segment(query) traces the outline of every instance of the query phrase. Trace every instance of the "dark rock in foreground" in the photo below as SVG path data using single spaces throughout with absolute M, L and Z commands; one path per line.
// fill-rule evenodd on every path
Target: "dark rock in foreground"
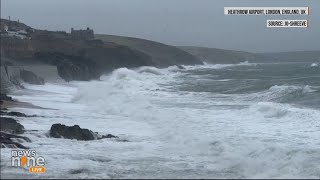
M 97 138 L 93 132 L 87 129 L 83 129 L 81 128 L 77 125 L 72 126 L 68 126 L 60 124 L 53 124 L 50 130 L 50 136 L 54 137 L 55 138 L 59 138 L 64 137 L 62 138 L 70 139 L 85 140 L 85 141 L 89 140 L 93 140 Z
M 118 138 L 118 137 L 111 134 L 105 135 L 102 136 L 97 133 L 90 131 L 92 130 L 84 129 L 81 128 L 77 125 L 72 126 L 68 126 L 61 124 L 53 124 L 51 127 L 50 132 L 50 136 L 56 138 L 62 138 L 71 139 L 82 140 L 86 141 L 91 140 L 101 139 L 108 138 Z
M 24 126 L 19 123 L 14 119 L 13 118 L 1 117 L 0 120 L 0 130 L 3 131 L 8 132 L 14 134 L 20 134 L 24 133 Z
M 32 142 L 31 141 L 29 138 L 22 136 L 21 136 L 10 134 L 4 132 L 0 132 L 0 142 L 1 148 L 15 148 L 28 149 L 28 148 L 20 143 L 15 141 L 16 139 L 20 141 Z
M 45 84 L 45 82 L 43 78 L 38 76 L 32 72 L 31 71 L 21 70 L 20 71 L 20 76 L 22 80 L 30 84 L 43 85 Z

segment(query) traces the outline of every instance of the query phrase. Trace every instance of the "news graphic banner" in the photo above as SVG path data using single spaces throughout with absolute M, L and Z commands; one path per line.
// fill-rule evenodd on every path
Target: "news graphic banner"
M 309 15 L 310 11 L 310 7 L 224 7 L 224 14 L 227 15 L 240 15 L 238 16 L 245 15 L 264 15 L 266 16 L 271 15 L 276 16 L 274 15 L 281 16 L 294 16 L 292 15 L 301 16 L 305 16 Z M 281 19 L 277 20 L 267 20 L 266 25 L 268 27 L 300 27 L 307 28 L 308 26 L 308 20 L 296 20 L 298 19 L 290 20 L 284 19 Z
M 11 153 L 11 159 L 12 167 L 19 167 L 23 168 L 28 169 L 30 173 L 44 173 L 46 170 L 44 166 L 45 166 L 45 161 L 44 157 L 40 156 L 37 156 L 37 154 L 35 150 L 12 150 Z

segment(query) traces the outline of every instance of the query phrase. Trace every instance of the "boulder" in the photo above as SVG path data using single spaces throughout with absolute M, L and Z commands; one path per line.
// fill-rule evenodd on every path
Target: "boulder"
M 24 126 L 19 123 L 14 119 L 13 118 L 1 117 L 0 120 L 0 130 L 3 131 L 8 132 L 14 134 L 20 134 L 24 133 Z
M 118 137 L 111 134 L 103 135 L 102 136 L 99 134 L 90 130 L 81 128 L 77 125 L 72 126 L 68 126 L 61 124 L 53 124 L 51 127 L 49 135 L 52 137 L 57 138 L 75 139 L 78 140 L 86 140 L 84 141 L 91 140 L 101 139 L 110 138 L 118 138 Z
M 44 80 L 43 78 L 38 76 L 32 72 L 30 71 L 24 70 L 20 70 L 20 76 L 23 81 L 30 84 L 42 85 L 45 84 Z
M 68 139 L 84 140 L 84 141 L 97 139 L 97 138 L 96 134 L 91 131 L 87 129 L 83 129 L 81 128 L 77 125 L 72 126 L 68 126 L 61 124 L 53 124 L 51 127 L 50 132 L 50 136 L 56 138 L 63 138 L 61 137 Z

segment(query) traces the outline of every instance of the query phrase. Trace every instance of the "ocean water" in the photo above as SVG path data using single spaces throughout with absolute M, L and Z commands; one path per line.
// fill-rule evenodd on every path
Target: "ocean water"
M 320 68 L 317 64 L 295 63 L 261 64 L 241 63 L 236 65 L 219 65 L 185 66 L 184 70 L 174 66 L 164 69 L 145 67 L 134 69 L 121 68 L 103 76 L 100 81 L 61 83 L 48 83 L 44 86 L 26 85 L 27 89 L 17 91 L 12 94 L 14 98 L 50 109 L 30 109 L 16 108 L 16 110 L 29 114 L 40 115 L 34 118 L 18 118 L 27 130 L 26 135 L 34 142 L 24 143 L 46 159 L 46 173 L 39 175 L 29 174 L 27 169 L 10 167 L 10 149 L 1 149 L 1 177 L 28 178 L 226 178 L 320 178 Z M 62 123 L 68 125 L 76 124 L 102 134 L 112 133 L 129 142 L 122 142 L 115 139 L 107 139 L 91 141 L 82 141 L 48 138 L 48 131 L 53 123 Z

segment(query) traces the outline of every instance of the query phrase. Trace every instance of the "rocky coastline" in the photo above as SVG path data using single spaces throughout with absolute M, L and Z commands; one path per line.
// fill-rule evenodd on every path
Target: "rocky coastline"
M 17 101 L 8 95 L 15 89 L 24 89 L 24 83 L 38 85 L 43 85 L 48 82 L 53 81 L 83 81 L 98 80 L 102 74 L 111 72 L 112 70 L 123 67 L 130 68 L 145 66 L 154 66 L 159 68 L 163 68 L 174 65 L 181 67 L 181 65 L 191 65 L 202 64 L 202 62 L 196 57 L 175 47 L 149 41 L 143 41 L 144 46 L 134 46 L 111 41 L 101 38 L 96 40 L 93 35 L 82 37 L 81 34 L 72 34 L 78 31 L 72 30 L 71 34 L 63 31 L 51 31 L 35 29 L 20 22 L 8 22 L 7 20 L 1 19 L 1 27 L 5 27 L 10 23 L 10 30 L 17 33 L 13 35 L 1 29 L 1 113 L 0 140 L 1 148 L 14 148 L 29 149 L 23 144 L 26 142 L 31 142 L 32 140 L 22 135 L 27 131 L 23 125 L 21 125 L 19 118 L 32 118 L 39 115 L 27 115 L 20 112 L 12 111 L 12 108 L 41 108 L 28 103 Z M 72 126 L 68 126 L 61 124 L 53 124 L 50 130 L 48 128 L 48 136 L 54 138 L 74 139 L 84 141 L 98 140 L 108 138 L 114 138 L 121 142 L 128 141 L 111 134 L 102 135 L 87 129 L 81 128 L 77 125 Z M 156 49 L 150 49 L 152 45 Z M 24 34 L 17 34 L 24 31 Z M 93 33 L 92 29 L 89 33 Z

